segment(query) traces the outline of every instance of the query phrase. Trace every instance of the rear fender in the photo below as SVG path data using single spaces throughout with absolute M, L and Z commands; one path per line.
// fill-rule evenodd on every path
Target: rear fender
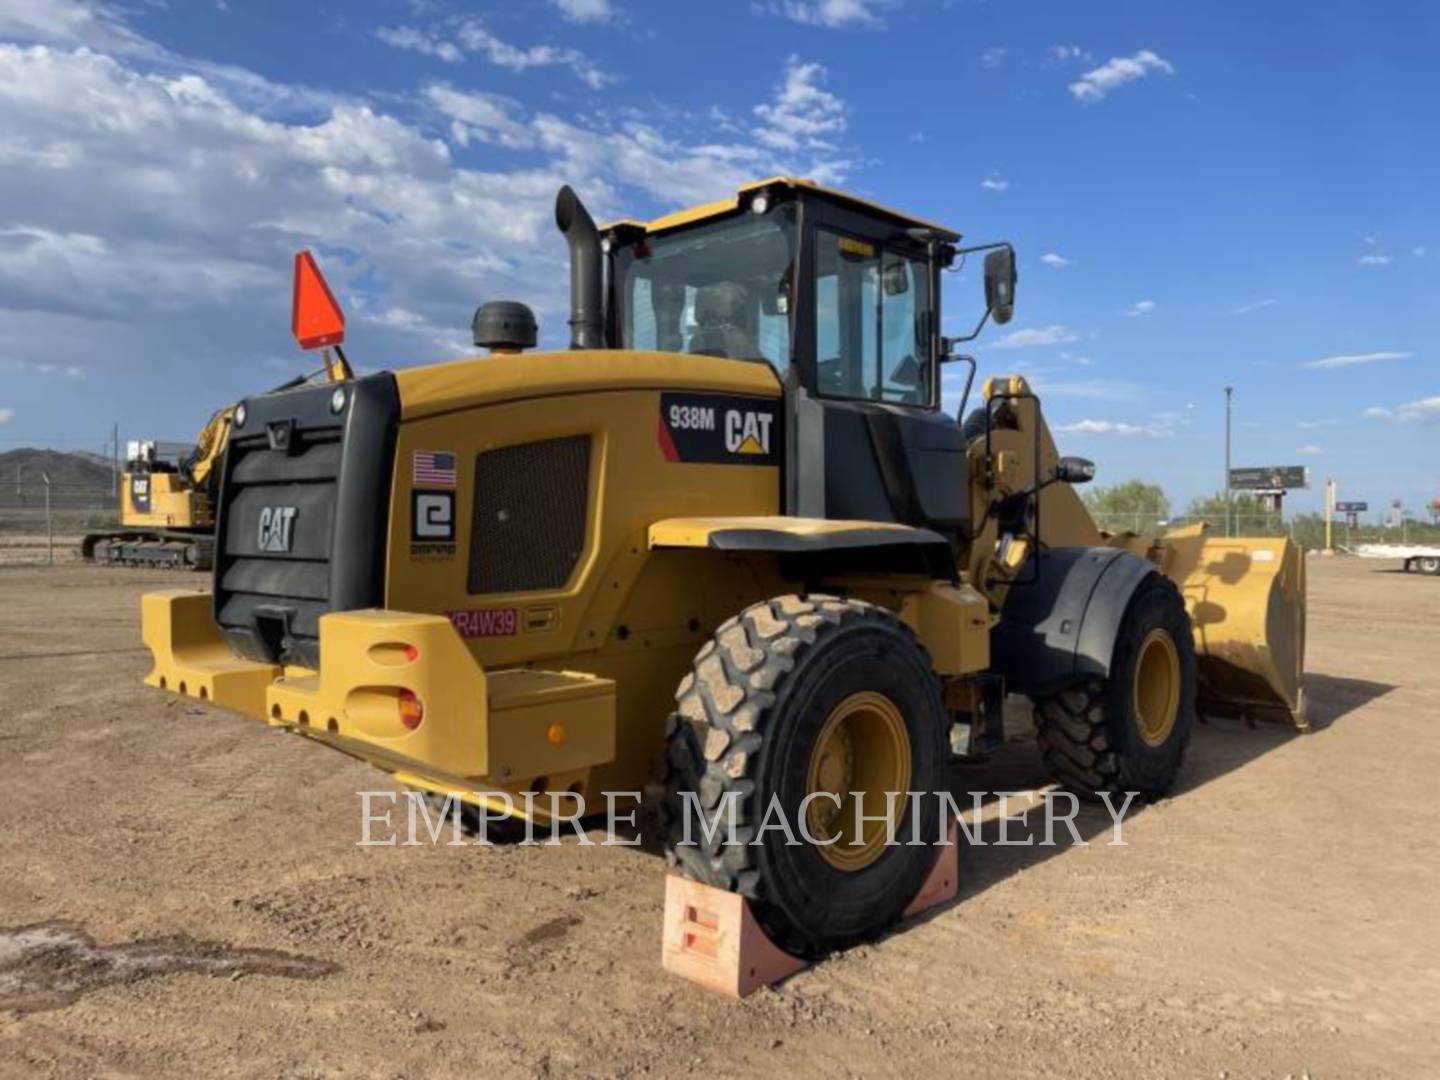
M 779 556 L 785 577 L 808 579 L 858 572 L 920 574 L 949 583 L 959 578 L 950 542 L 933 530 L 889 522 L 838 520 L 777 515 L 742 517 L 674 518 L 657 521 L 648 529 L 648 544 L 651 549 L 678 548 L 701 548 L 740 554 L 766 554 Z

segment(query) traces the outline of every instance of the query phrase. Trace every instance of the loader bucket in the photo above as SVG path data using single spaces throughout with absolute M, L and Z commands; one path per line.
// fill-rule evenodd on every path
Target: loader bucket
M 1310 730 L 1305 717 L 1301 677 L 1303 672 L 1306 610 L 1304 558 L 1299 548 L 1287 538 L 1217 538 L 1206 535 L 1202 527 L 1177 531 L 1165 537 L 1167 575 L 1180 586 L 1192 621 L 1198 664 L 1198 694 L 1201 713 L 1287 720 L 1303 731 Z

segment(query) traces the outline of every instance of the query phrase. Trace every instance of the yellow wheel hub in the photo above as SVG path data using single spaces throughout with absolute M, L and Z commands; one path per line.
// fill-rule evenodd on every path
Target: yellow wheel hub
M 807 777 L 807 796 L 828 792 L 810 800 L 805 813 L 808 834 L 825 845 L 817 848 L 828 863 L 850 873 L 872 864 L 883 851 L 891 824 L 886 820 L 888 792 L 897 792 L 893 814 L 896 822 L 903 815 L 911 772 L 911 749 L 906 724 L 896 704 L 883 694 L 864 690 L 847 697 L 830 713 L 813 746 Z M 856 804 L 862 792 L 865 821 L 856 832 Z
M 1174 728 L 1179 706 L 1181 677 L 1178 651 L 1168 631 L 1158 628 L 1151 631 L 1142 642 L 1135 667 L 1133 699 L 1136 725 L 1143 742 L 1153 747 L 1162 746 Z

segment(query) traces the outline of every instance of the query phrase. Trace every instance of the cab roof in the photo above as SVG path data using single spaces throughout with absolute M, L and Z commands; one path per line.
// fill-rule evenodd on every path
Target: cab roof
M 942 225 L 881 205 L 847 192 L 826 187 L 810 179 L 777 176 L 745 183 L 732 197 L 673 212 L 646 222 L 626 219 L 605 224 L 601 231 L 608 231 L 622 226 L 641 229 L 648 234 L 659 233 L 732 212 L 738 208 L 746 197 L 762 189 L 781 188 L 813 193 L 828 199 L 886 217 L 906 227 L 919 227 L 933 230 L 944 240 L 955 242 L 960 239 L 960 234 Z

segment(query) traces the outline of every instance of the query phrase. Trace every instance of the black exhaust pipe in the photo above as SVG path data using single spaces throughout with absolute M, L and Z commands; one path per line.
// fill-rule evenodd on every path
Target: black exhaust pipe
M 566 238 L 569 248 L 571 276 L 571 349 L 598 349 L 605 348 L 602 306 L 602 262 L 599 235 L 593 219 L 571 187 L 567 185 L 561 188 L 556 198 L 555 217 L 557 226 Z

